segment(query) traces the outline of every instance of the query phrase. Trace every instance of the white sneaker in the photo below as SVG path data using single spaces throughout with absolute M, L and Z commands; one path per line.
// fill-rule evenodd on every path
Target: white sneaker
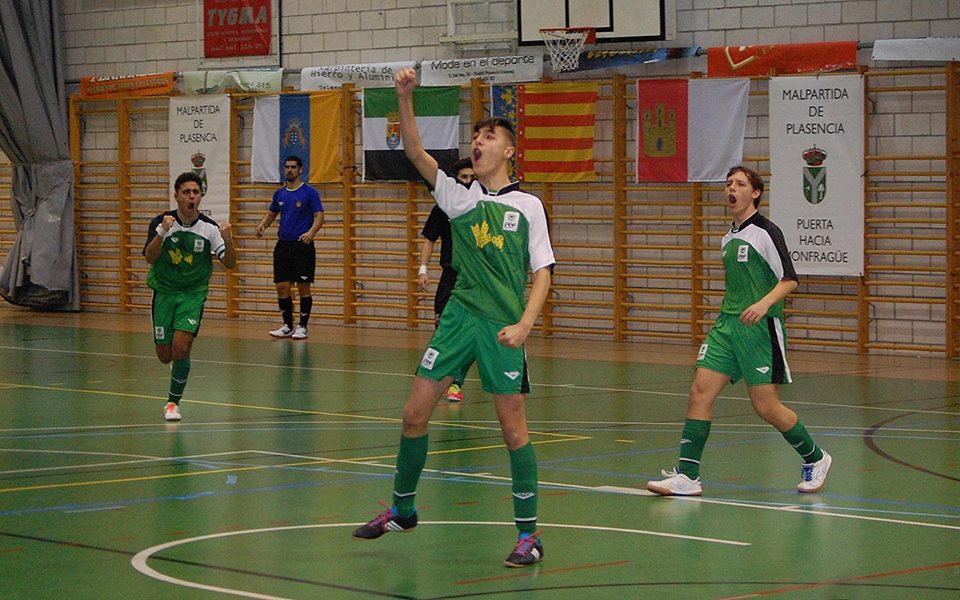
M 832 457 L 825 451 L 823 451 L 823 456 L 821 460 L 811 464 L 802 464 L 801 473 L 802 481 L 796 486 L 799 493 L 814 493 L 819 492 L 822 488 L 829 470 L 832 464 Z
M 298 325 L 292 335 L 292 339 L 304 339 L 308 337 L 307 327 L 302 326 Z
M 270 335 L 277 338 L 290 337 L 293 332 L 293 328 L 285 324 L 280 328 L 269 332 Z
M 182 417 L 177 404 L 173 402 L 169 402 L 165 405 L 164 412 L 164 417 L 166 421 L 180 421 Z
M 662 470 L 661 472 L 665 479 L 657 481 L 648 481 L 646 489 L 659 495 L 670 496 L 670 495 L 687 496 L 700 496 L 702 493 L 701 481 L 699 477 L 692 481 L 687 475 L 679 472 L 675 468 L 671 471 Z

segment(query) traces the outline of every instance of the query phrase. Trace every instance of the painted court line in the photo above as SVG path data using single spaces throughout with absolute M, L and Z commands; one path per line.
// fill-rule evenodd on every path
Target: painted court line
M 935 570 L 952 569 L 960 566 L 960 561 L 941 564 L 910 568 L 900 570 L 870 574 L 827 581 L 793 586 L 761 591 L 735 596 L 724 597 L 717 600 L 740 600 L 753 597 L 776 595 L 790 592 L 801 591 L 848 583 L 889 577 L 901 575 L 918 573 Z
M 699 497 L 667 497 L 668 499 L 743 508 L 770 510 L 808 515 L 812 514 L 822 516 L 903 525 L 960 531 L 960 526 L 956 526 L 918 521 L 911 521 L 896 519 L 839 513 L 817 510 L 812 510 L 801 508 L 794 508 L 790 506 L 775 506 L 710 499 Z
M 296 367 L 285 365 L 202 359 L 192 359 L 193 363 L 243 367 L 257 367 L 271 369 L 295 369 L 319 372 L 398 377 L 409 379 L 416 375 L 408 372 L 403 373 L 322 367 Z M 578 390 L 592 392 L 602 392 L 655 395 L 687 398 L 688 392 L 671 392 L 655 390 L 629 389 L 580 385 L 572 383 L 536 383 L 540 387 Z M 880 407 L 833 403 L 792 400 L 789 404 L 849 409 L 924 414 L 958 415 L 958 412 L 921 410 L 889 407 Z M 46 352 L 55 353 L 155 360 L 156 356 L 38 348 L 23 346 L 10 346 L 0 345 L 0 349 L 34 352 Z M 720 399 L 749 401 L 749 398 L 730 396 L 719 396 Z M 50 388 L 51 390 L 65 391 L 61 388 Z M 34 386 L 22 386 L 30 389 Z M 111 392 L 100 392 L 106 394 L 111 394 Z
M 132 566 L 139 572 L 154 579 L 174 585 L 200 590 L 209 591 L 262 600 L 286 600 L 281 597 L 255 593 L 243 590 L 209 585 L 177 578 L 160 573 L 148 565 L 147 561 L 154 555 L 171 548 L 197 542 L 242 535 L 309 529 L 321 529 L 341 527 L 355 527 L 363 523 L 330 523 L 266 528 L 224 532 L 176 540 L 145 549 L 137 553 L 130 561 Z M 567 524 L 551 524 L 543 523 L 542 527 L 583 530 L 651 536 L 735 546 L 751 546 L 746 542 L 693 536 L 635 529 Z M 424 521 L 417 525 L 494 526 L 515 527 L 514 522 L 454 521 Z

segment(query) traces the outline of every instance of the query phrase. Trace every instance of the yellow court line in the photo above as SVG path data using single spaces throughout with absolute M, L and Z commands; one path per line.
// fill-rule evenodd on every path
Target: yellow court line
M 352 459 L 340 459 L 326 458 L 275 465 L 252 466 L 210 470 L 196 472 L 158 475 L 105 480 L 83 481 L 8 488 L 0 488 L 0 494 L 14 492 L 69 488 L 111 484 L 130 483 L 186 477 L 210 475 L 269 469 L 278 469 L 334 463 L 359 464 L 395 458 L 395 454 L 385 455 Z M 439 450 L 428 452 L 428 456 L 504 448 L 504 444 L 490 445 L 455 449 Z M 551 440 L 534 441 L 530 444 L 543 444 L 593 439 L 586 437 L 575 439 Z M 176 460 L 175 456 L 169 460 Z
M 401 422 L 402 418 L 392 417 L 383 417 L 368 415 L 328 412 L 303 409 L 297 409 L 199 400 L 181 400 L 185 403 L 222 407 L 281 412 L 319 416 L 346 418 L 395 423 Z M 159 400 L 165 400 L 165 397 L 151 396 L 147 395 L 74 388 L 66 388 L 19 384 L 9 384 L 16 388 L 96 394 L 142 399 Z M 455 428 L 472 429 L 487 431 L 501 431 L 498 427 L 452 423 L 447 421 L 429 421 L 433 425 L 441 425 Z M 575 440 L 590 439 L 571 434 L 530 431 L 531 434 Z

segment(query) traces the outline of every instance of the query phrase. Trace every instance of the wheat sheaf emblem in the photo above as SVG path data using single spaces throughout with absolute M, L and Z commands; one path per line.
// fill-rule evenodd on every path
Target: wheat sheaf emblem
M 504 239 L 503 235 L 491 236 L 489 225 L 485 220 L 483 223 L 472 225 L 471 230 L 475 237 L 477 247 L 482 249 L 488 244 L 493 243 L 499 250 L 503 250 Z

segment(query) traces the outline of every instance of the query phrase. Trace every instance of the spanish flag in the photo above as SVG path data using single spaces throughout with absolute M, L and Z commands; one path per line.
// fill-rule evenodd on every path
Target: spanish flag
M 340 123 L 341 91 L 324 91 L 307 94 L 256 97 L 254 107 L 252 158 L 252 180 L 259 182 L 283 182 L 284 161 L 287 156 L 294 155 L 299 157 L 303 164 L 303 178 L 312 183 L 340 182 Z
M 595 180 L 595 174 L 593 149 L 594 145 L 598 83 L 563 82 L 557 83 L 519 85 L 517 95 L 518 173 L 521 180 L 529 182 L 578 182 Z

